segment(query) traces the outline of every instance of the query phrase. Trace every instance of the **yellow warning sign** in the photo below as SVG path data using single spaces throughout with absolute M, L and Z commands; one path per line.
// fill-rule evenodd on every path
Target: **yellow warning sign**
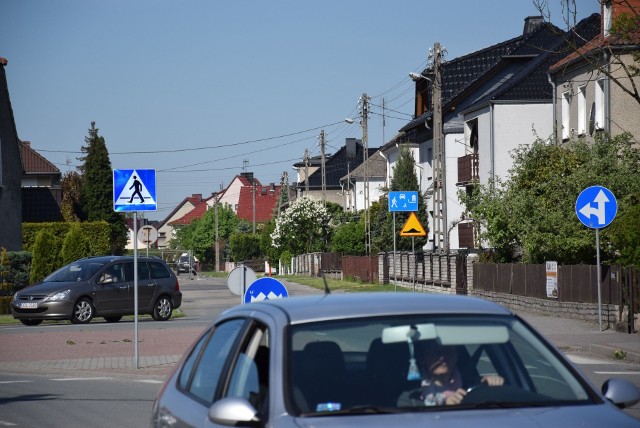
M 402 229 L 399 236 L 426 236 L 426 232 L 425 230 L 416 216 L 412 211 L 409 217 Z

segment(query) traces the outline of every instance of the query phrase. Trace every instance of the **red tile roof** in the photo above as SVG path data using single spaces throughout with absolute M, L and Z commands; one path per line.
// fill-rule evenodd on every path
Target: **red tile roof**
M 180 218 L 173 221 L 169 222 L 170 225 L 187 225 L 197 219 L 201 218 L 207 210 L 208 206 L 206 202 L 202 201 L 196 204 L 194 208 L 186 214 Z
M 22 167 L 23 172 L 26 174 L 60 174 L 60 170 L 55 165 L 31 148 L 29 141 L 21 141 L 19 145 Z
M 280 196 L 281 186 L 256 186 L 255 191 L 255 210 L 256 222 L 261 223 L 269 221 L 273 216 Z M 253 195 L 251 186 L 241 187 L 237 212 L 237 216 L 242 219 L 253 222 Z

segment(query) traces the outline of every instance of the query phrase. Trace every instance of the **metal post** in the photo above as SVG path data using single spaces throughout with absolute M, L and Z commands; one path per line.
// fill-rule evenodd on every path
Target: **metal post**
M 396 263 L 396 214 L 394 210 L 393 215 L 393 261 L 394 287 L 394 291 L 397 291 L 397 284 Z
M 599 325 L 600 331 L 603 331 L 602 324 L 602 315 L 601 292 L 601 271 L 600 258 L 599 229 L 595 229 L 596 231 L 596 239 L 597 261 L 597 284 L 598 306 L 598 311 Z
M 136 369 L 140 368 L 139 367 L 138 339 L 138 269 L 137 265 L 138 260 L 137 229 L 137 213 L 138 212 L 134 211 L 134 217 L 133 221 L 134 225 L 134 271 L 134 364 Z

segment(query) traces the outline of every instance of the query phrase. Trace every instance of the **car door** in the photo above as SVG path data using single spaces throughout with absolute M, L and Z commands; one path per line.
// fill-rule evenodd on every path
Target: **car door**
M 125 263 L 118 262 L 110 265 L 97 275 L 97 283 L 94 289 L 95 296 L 94 303 L 97 313 L 100 314 L 112 312 L 125 311 L 131 307 L 129 301 L 129 286 L 126 280 Z
M 153 303 L 158 285 L 154 279 L 153 279 L 147 262 L 138 261 L 138 311 L 143 310 L 148 311 L 153 307 Z M 131 290 L 130 296 L 131 302 L 131 308 L 133 308 L 134 292 L 133 262 L 130 262 L 127 269 L 129 286 Z
M 205 426 L 208 422 L 208 411 L 224 378 L 224 371 L 228 368 L 230 356 L 235 354 L 234 350 L 243 332 L 246 321 L 242 317 L 223 321 L 214 327 L 212 332 L 203 336 L 187 358 L 179 375 L 175 393 L 165 395 L 159 404 L 158 413 L 158 420 L 165 424 L 173 426 Z

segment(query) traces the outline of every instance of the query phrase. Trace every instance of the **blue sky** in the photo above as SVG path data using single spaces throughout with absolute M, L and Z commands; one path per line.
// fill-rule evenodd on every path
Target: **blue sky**
M 66 172 L 75 168 L 92 120 L 107 143 L 113 169 L 156 169 L 158 211 L 145 213 L 148 218 L 161 220 L 185 197 L 197 192 L 206 197 L 225 186 L 246 167 L 264 184 L 278 183 L 286 170 L 292 183 L 296 178 L 292 165 L 302 159 L 306 148 L 312 156 L 320 154 L 318 135 L 324 128 L 328 153 L 336 152 L 348 137 L 361 137 L 361 126 L 343 122 L 346 117 L 357 117 L 357 100 L 364 92 L 372 97 L 368 131 L 370 147 L 379 147 L 412 118 L 414 86 L 407 73 L 425 69 L 429 49 L 436 41 L 447 48 L 446 61 L 522 34 L 525 17 L 539 14 L 532 0 L 465 0 L 417 2 L 325 0 L 308 1 L 126 0 L 0 0 L 0 56 L 8 59 L 6 70 L 18 137 L 31 142 L 33 148 Z M 598 0 L 577 0 L 577 19 L 599 12 Z M 551 22 L 565 29 L 560 0 L 547 0 Z M 385 103 L 385 127 L 381 120 Z

